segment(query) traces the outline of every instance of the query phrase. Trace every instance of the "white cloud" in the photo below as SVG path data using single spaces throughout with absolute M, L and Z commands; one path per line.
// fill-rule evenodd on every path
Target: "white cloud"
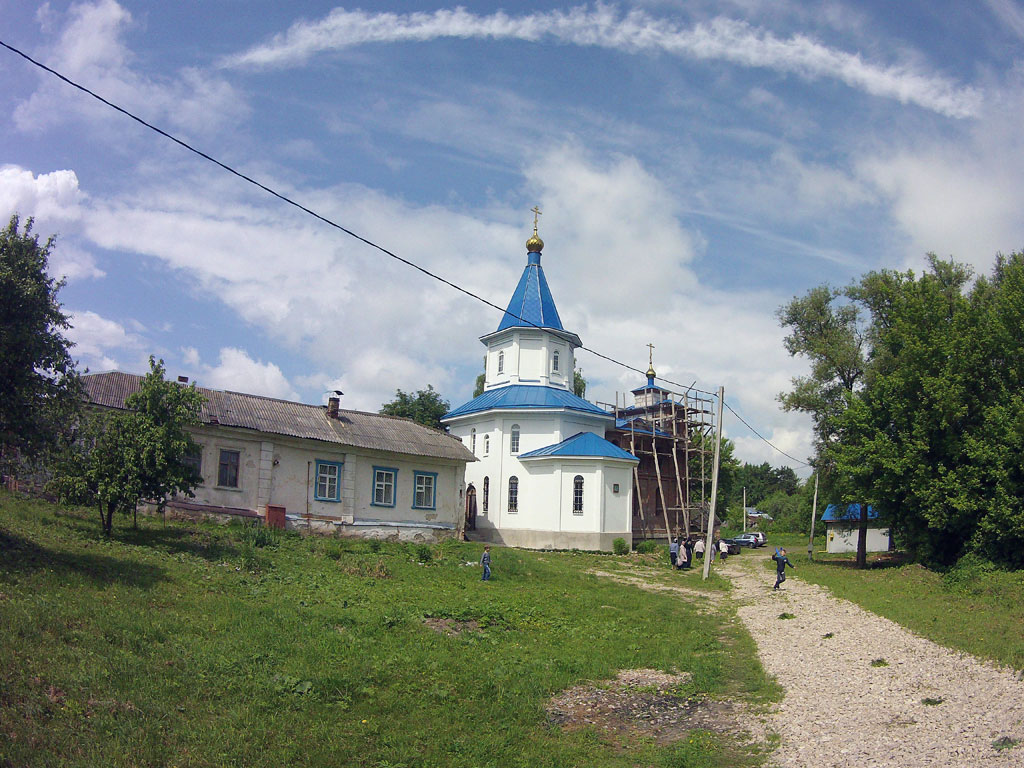
M 93 311 L 71 310 L 68 313 L 71 326 L 67 332 L 67 336 L 75 345 L 72 350 L 72 355 L 82 366 L 94 371 L 100 371 L 120 369 L 136 369 L 148 367 L 145 363 L 146 355 L 142 353 L 148 342 L 140 335 L 127 331 L 124 325 L 116 321 L 105 318 Z
M 47 47 L 43 62 L 113 102 L 152 121 L 158 121 L 192 133 L 209 135 L 225 125 L 233 125 L 248 114 L 248 107 L 238 92 L 223 78 L 213 77 L 195 68 L 182 69 L 176 78 L 153 79 L 140 74 L 132 68 L 132 56 L 123 39 L 132 21 L 131 14 L 114 0 L 99 0 L 73 5 L 67 12 L 59 40 Z M 15 124 L 23 131 L 46 129 L 78 116 L 104 122 L 121 118 L 105 106 L 47 74 L 42 74 L 40 88 L 14 110 Z M 53 11 L 43 14 L 45 30 L 54 25 Z
M 212 389 L 228 390 L 271 397 L 299 401 L 300 397 L 279 367 L 274 363 L 254 360 L 245 350 L 227 347 L 220 350 L 218 364 L 212 366 L 199 363 L 199 372 L 196 379 L 198 385 Z M 185 358 L 198 361 L 198 355 L 187 353 Z
M 47 227 L 46 231 L 80 219 L 82 214 L 82 204 L 85 198 L 79 187 L 77 175 L 71 170 L 61 170 L 35 175 L 31 171 L 15 165 L 2 165 L 0 169 L 0 214 L 5 222 L 16 212 L 24 219 L 31 217 L 36 219 L 36 231 L 42 231 L 40 227 Z
M 320 21 L 298 21 L 286 32 L 225 60 L 228 66 L 280 67 L 301 64 L 317 53 L 373 43 L 421 42 L 444 38 L 540 41 L 548 40 L 586 47 L 596 46 L 631 53 L 657 51 L 693 60 L 725 61 L 739 66 L 765 68 L 810 78 L 832 78 L 872 95 L 900 100 L 956 118 L 974 115 L 981 97 L 973 88 L 961 87 L 939 75 L 919 72 L 906 65 L 882 65 L 865 62 L 860 54 L 833 49 L 801 33 L 784 39 L 743 22 L 720 17 L 687 28 L 637 9 L 621 14 L 617 9 L 599 4 L 595 8 L 578 7 L 570 10 L 512 16 L 502 12 L 481 16 L 460 8 L 412 14 L 376 13 L 336 8 Z
M 1024 72 L 1017 72 L 1014 81 L 1005 86 L 983 115 L 963 136 L 921 136 L 862 157 L 857 170 L 865 182 L 876 186 L 889 203 L 892 217 L 907 241 L 906 265 L 920 265 L 925 252 L 954 257 L 988 273 L 997 252 L 1007 253 L 1024 248 L 1024 136 L 1019 129 L 1019 105 L 1024 95 Z

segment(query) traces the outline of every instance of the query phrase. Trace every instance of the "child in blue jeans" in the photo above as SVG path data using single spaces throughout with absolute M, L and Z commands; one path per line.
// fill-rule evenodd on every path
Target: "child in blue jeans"
M 490 564 L 491 562 L 490 549 L 489 545 L 485 545 L 483 553 L 480 562 L 483 567 L 483 572 L 482 581 L 489 581 L 491 573 Z

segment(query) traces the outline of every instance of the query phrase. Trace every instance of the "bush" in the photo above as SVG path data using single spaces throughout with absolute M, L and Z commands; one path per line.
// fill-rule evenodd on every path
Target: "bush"
M 612 544 L 614 554 L 619 555 L 626 555 L 629 551 L 629 547 L 625 539 L 620 537 L 615 539 Z
M 419 544 L 415 550 L 415 557 L 417 561 L 424 563 L 430 562 L 432 559 L 432 551 L 430 547 L 424 544 Z
M 639 543 L 636 548 L 636 552 L 642 554 L 648 554 L 656 552 L 658 550 L 659 546 L 658 542 L 654 540 L 644 540 Z
M 368 545 L 370 552 L 375 553 L 379 553 L 382 547 L 382 542 L 377 539 L 371 539 L 368 541 Z

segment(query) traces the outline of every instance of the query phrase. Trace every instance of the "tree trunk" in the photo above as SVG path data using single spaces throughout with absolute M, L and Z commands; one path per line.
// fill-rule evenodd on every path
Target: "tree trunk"
M 863 503 L 860 506 L 860 517 L 858 535 L 858 539 L 856 563 L 858 568 L 863 569 L 867 568 L 866 555 L 867 534 L 868 524 L 868 505 Z
M 114 510 L 114 505 L 108 502 L 104 522 L 104 532 L 109 538 L 112 534 L 112 522 Z M 103 514 L 101 509 L 101 515 Z

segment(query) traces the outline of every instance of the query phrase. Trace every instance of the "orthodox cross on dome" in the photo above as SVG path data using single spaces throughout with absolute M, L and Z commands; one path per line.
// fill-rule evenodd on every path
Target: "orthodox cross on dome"
M 538 206 L 535 205 L 531 210 L 534 214 L 534 227 L 533 234 L 528 240 L 526 244 L 529 253 L 540 253 L 544 245 L 543 241 L 538 235 L 537 227 L 538 221 L 538 216 L 542 214 Z
M 646 345 L 649 349 L 649 368 L 646 374 L 652 381 L 649 383 L 653 383 L 653 379 L 657 375 L 653 367 L 653 350 L 655 347 L 652 342 Z

